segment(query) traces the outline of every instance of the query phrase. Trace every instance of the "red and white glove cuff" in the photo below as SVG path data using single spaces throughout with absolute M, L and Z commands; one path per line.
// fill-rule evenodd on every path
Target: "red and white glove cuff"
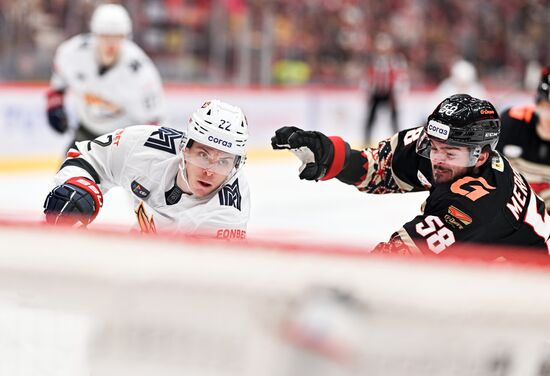
M 100 209 L 103 205 L 103 196 L 101 191 L 97 185 L 92 181 L 84 177 L 74 177 L 67 180 L 65 184 L 70 184 L 78 187 L 83 189 L 91 195 L 95 203 L 95 210 L 92 216 L 92 221 L 96 217 Z

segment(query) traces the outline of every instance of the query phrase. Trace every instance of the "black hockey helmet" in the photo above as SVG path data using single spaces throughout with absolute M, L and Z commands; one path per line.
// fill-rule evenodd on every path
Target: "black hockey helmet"
M 540 82 L 537 88 L 536 99 L 536 103 L 543 101 L 550 101 L 550 66 L 547 66 L 542 69 L 541 74 Z
M 474 165 L 479 157 L 483 148 L 487 146 L 494 150 L 498 142 L 500 131 L 500 122 L 498 114 L 494 106 L 488 101 L 472 97 L 466 94 L 456 94 L 447 98 L 440 103 L 428 118 L 420 139 L 417 143 L 417 153 L 430 159 L 430 138 L 450 145 L 467 147 L 470 151 L 470 158 L 469 165 Z

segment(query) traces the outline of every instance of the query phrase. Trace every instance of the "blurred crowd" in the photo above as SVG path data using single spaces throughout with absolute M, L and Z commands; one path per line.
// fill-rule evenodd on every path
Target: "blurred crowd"
M 521 87 L 528 64 L 547 64 L 550 60 L 550 0 L 384 0 L 127 0 L 118 2 L 127 8 L 133 19 L 133 38 L 155 61 L 165 81 L 223 84 L 327 84 L 339 86 L 356 86 L 363 77 L 376 35 L 382 32 L 393 37 L 393 49 L 407 60 L 411 87 L 434 86 L 448 75 L 453 62 L 461 58 L 474 64 L 483 83 L 490 87 Z M 0 80 L 45 80 L 50 76 L 52 58 L 56 47 L 68 37 L 88 30 L 90 16 L 99 0 L 0 0 Z

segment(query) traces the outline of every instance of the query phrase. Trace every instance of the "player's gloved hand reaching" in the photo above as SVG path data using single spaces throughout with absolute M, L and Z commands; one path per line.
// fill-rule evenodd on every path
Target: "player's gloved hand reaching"
M 63 100 L 64 92 L 62 91 L 49 90 L 47 94 L 47 113 L 48 121 L 50 125 L 56 132 L 61 133 L 65 133 L 68 128 L 68 122 L 66 114 L 63 105 Z
M 299 175 L 300 179 L 311 180 L 328 180 L 338 175 L 345 166 L 345 164 L 349 158 L 350 146 L 339 137 L 328 137 L 320 132 L 314 131 L 305 131 L 299 128 L 291 126 L 287 126 L 277 130 L 271 140 L 273 150 L 287 149 L 291 150 L 302 162 Z
M 48 195 L 44 204 L 44 212 L 46 215 L 46 222 L 50 224 L 71 226 L 79 222 L 85 225 L 89 224 L 94 220 L 103 204 L 103 197 L 99 188 L 95 183 L 84 177 L 73 177 L 62 184 L 54 188 Z

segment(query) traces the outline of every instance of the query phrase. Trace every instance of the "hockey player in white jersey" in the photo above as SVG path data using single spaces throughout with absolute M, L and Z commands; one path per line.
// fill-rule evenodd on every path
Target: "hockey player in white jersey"
M 60 133 L 65 133 L 69 127 L 64 104 L 65 94 L 70 91 L 74 96 L 77 109 L 78 127 L 75 134 L 75 141 L 91 139 L 131 124 L 157 124 L 162 120 L 164 113 L 164 97 L 160 75 L 152 62 L 140 48 L 129 39 L 132 30 L 130 17 L 124 8 L 117 4 L 102 4 L 94 11 L 90 24 L 91 34 L 81 34 L 71 38 L 60 45 L 56 52 L 50 86 L 47 95 L 47 114 L 49 123 L 53 129 Z
M 142 232 L 185 232 L 227 239 L 245 239 L 250 203 L 248 185 L 242 171 L 246 156 L 246 146 L 248 135 L 247 121 L 241 109 L 217 100 L 206 102 L 192 114 L 185 133 L 166 127 L 140 125 L 117 130 L 90 141 L 77 142 L 75 148 L 69 150 L 68 157 L 55 177 L 56 186 L 48 195 L 44 205 L 47 223 L 58 225 L 88 224 L 94 220 L 103 204 L 103 194 L 114 186 L 121 186 L 134 197 L 136 221 Z

